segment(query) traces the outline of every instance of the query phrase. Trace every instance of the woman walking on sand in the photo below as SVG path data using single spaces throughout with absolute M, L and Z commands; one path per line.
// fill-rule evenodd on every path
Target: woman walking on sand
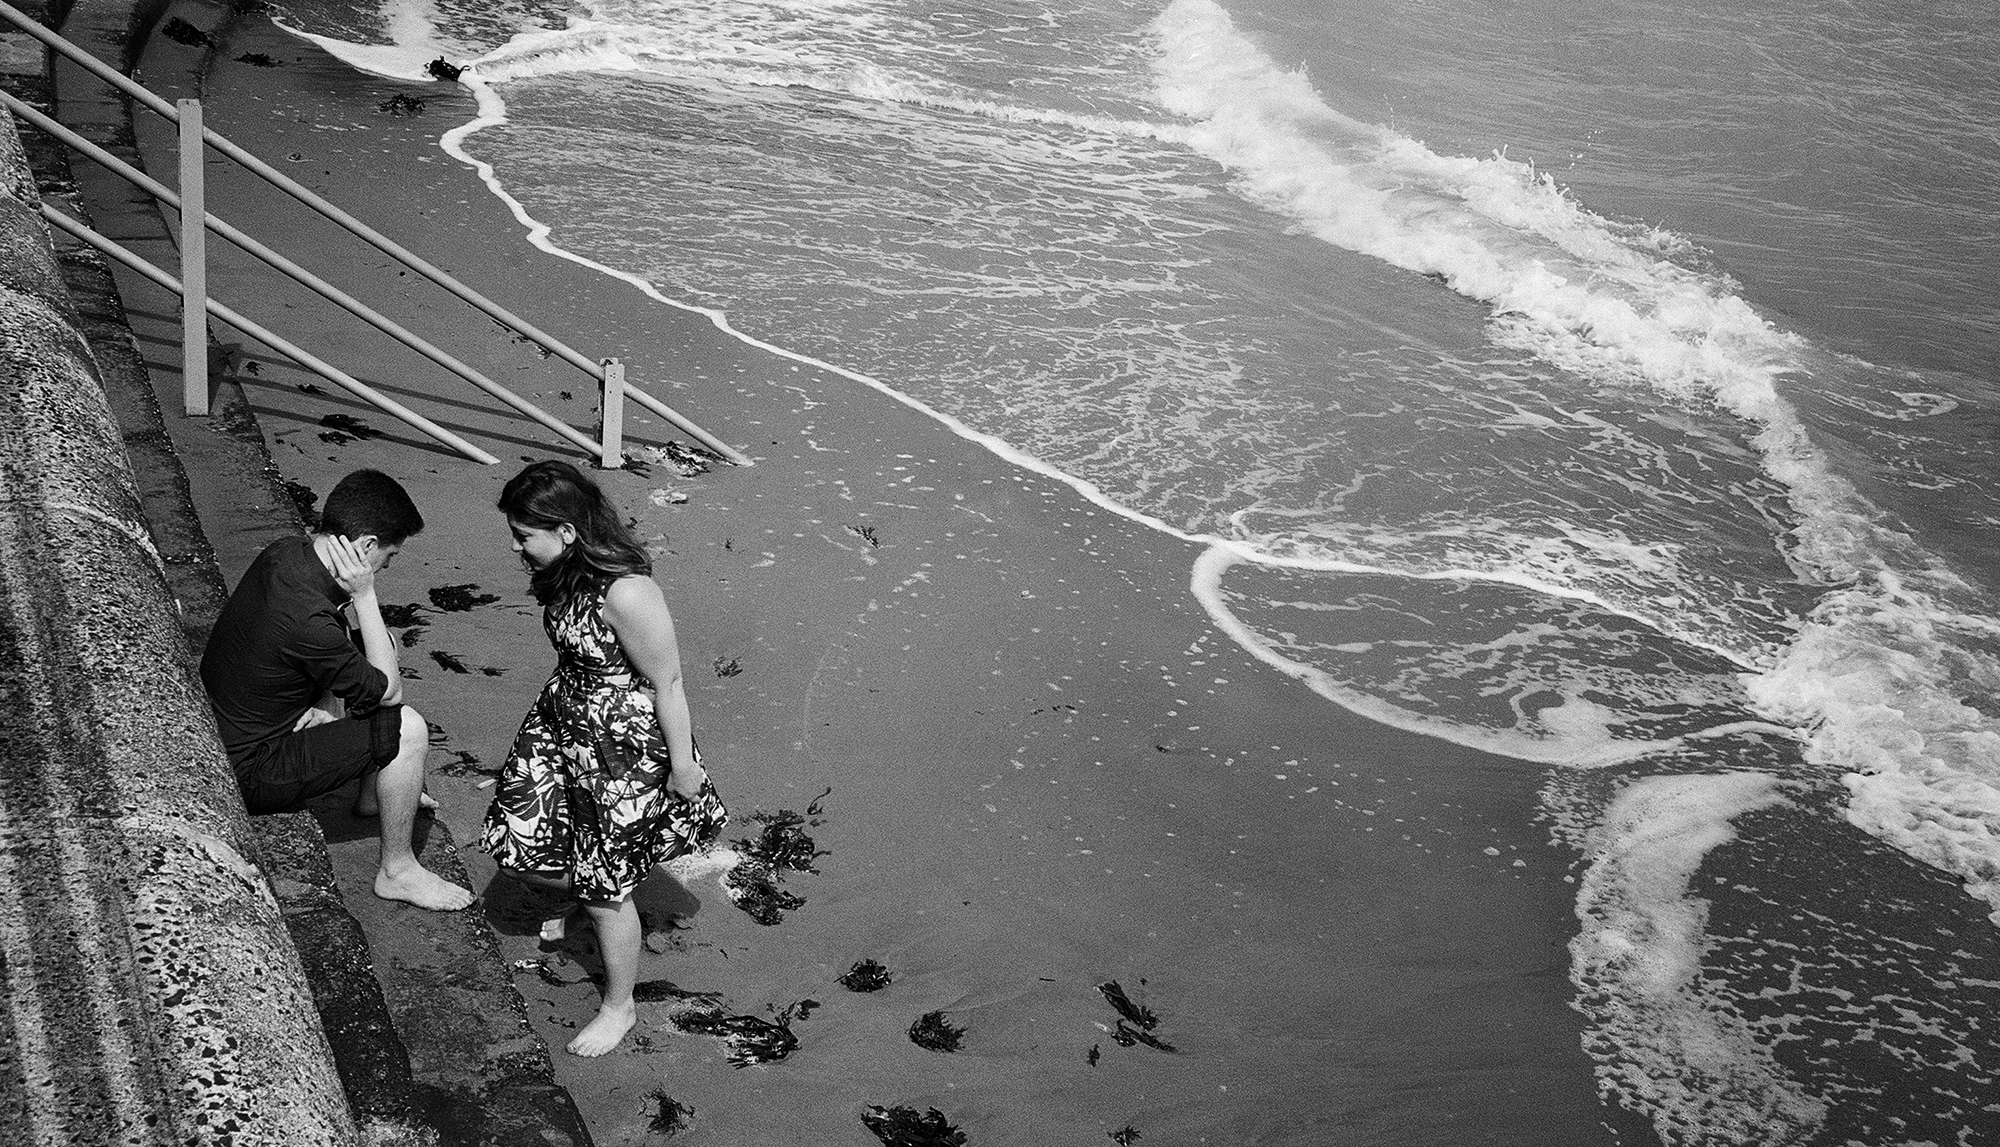
M 578 901 L 596 931 L 605 967 L 604 995 L 597 1016 L 566 1046 L 577 1056 L 600 1056 L 616 1048 L 637 1018 L 632 996 L 643 932 L 632 894 L 652 867 L 715 841 L 727 818 L 693 743 L 673 623 L 660 589 L 651 576 L 651 561 L 600 489 L 571 464 L 549 460 L 530 464 L 505 485 L 499 503 L 544 613 L 544 627 L 558 655 L 557 667 L 521 726 L 486 816 L 482 843 L 508 875 L 539 888 L 564 892 Z M 544 926 L 543 939 L 561 938 L 568 911 Z

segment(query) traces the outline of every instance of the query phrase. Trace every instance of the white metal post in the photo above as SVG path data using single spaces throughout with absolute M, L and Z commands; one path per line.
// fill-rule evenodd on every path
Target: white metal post
M 615 358 L 602 359 L 603 377 L 600 410 L 600 467 L 607 469 L 621 469 L 625 462 L 622 450 L 622 432 L 625 390 L 625 373 L 621 361 Z
M 205 258 L 205 197 L 203 171 L 204 145 L 200 101 L 182 98 L 176 102 L 179 115 L 180 253 L 181 268 L 184 405 L 188 416 L 206 416 L 210 413 Z

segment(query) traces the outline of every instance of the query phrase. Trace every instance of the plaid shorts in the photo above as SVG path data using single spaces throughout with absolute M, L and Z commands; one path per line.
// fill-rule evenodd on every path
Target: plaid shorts
M 327 722 L 268 741 L 234 766 L 247 811 L 256 814 L 296 811 L 314 798 L 381 769 L 394 759 L 399 748 L 402 717 L 402 706 L 384 706 L 367 715 Z

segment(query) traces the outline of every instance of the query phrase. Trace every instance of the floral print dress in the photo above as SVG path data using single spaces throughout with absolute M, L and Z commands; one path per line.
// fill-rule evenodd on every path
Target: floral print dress
M 675 795 L 666 784 L 672 761 L 656 716 L 652 684 L 631 666 L 602 610 L 609 584 L 547 606 L 543 626 L 558 654 L 558 665 L 522 724 L 501 773 L 484 825 L 481 844 L 505 868 L 568 875 L 573 893 L 584 901 L 615 902 L 632 893 L 654 865 L 709 845 L 720 836 L 727 812 L 708 781 L 693 800 Z

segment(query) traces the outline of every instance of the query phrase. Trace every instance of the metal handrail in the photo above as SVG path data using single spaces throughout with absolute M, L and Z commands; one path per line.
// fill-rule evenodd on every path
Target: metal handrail
M 200 133 L 205 143 L 290 196 L 417 273 L 601 382 L 608 380 L 605 368 L 469 287 L 206 126 Z M 2 0 L 0 16 L 105 82 L 173 123 L 181 121 L 179 111 L 170 103 Z M 754 461 L 627 380 L 622 392 L 723 457 L 738 465 L 754 465 Z
M 587 451 L 597 452 L 599 443 L 517 395 L 466 364 L 209 212 L 204 214 L 205 227 L 414 350 Z M 7 93 L 0 90 L 0 104 L 177 211 L 183 209 L 178 193 Z
M 447 445 L 482 464 L 497 464 L 497 458 L 285 339 L 211 298 L 206 301 L 206 311 L 232 326 Z M 43 218 L 61 230 L 127 266 L 167 290 L 179 294 L 182 286 L 176 278 L 116 243 L 43 203 L 40 209 Z

